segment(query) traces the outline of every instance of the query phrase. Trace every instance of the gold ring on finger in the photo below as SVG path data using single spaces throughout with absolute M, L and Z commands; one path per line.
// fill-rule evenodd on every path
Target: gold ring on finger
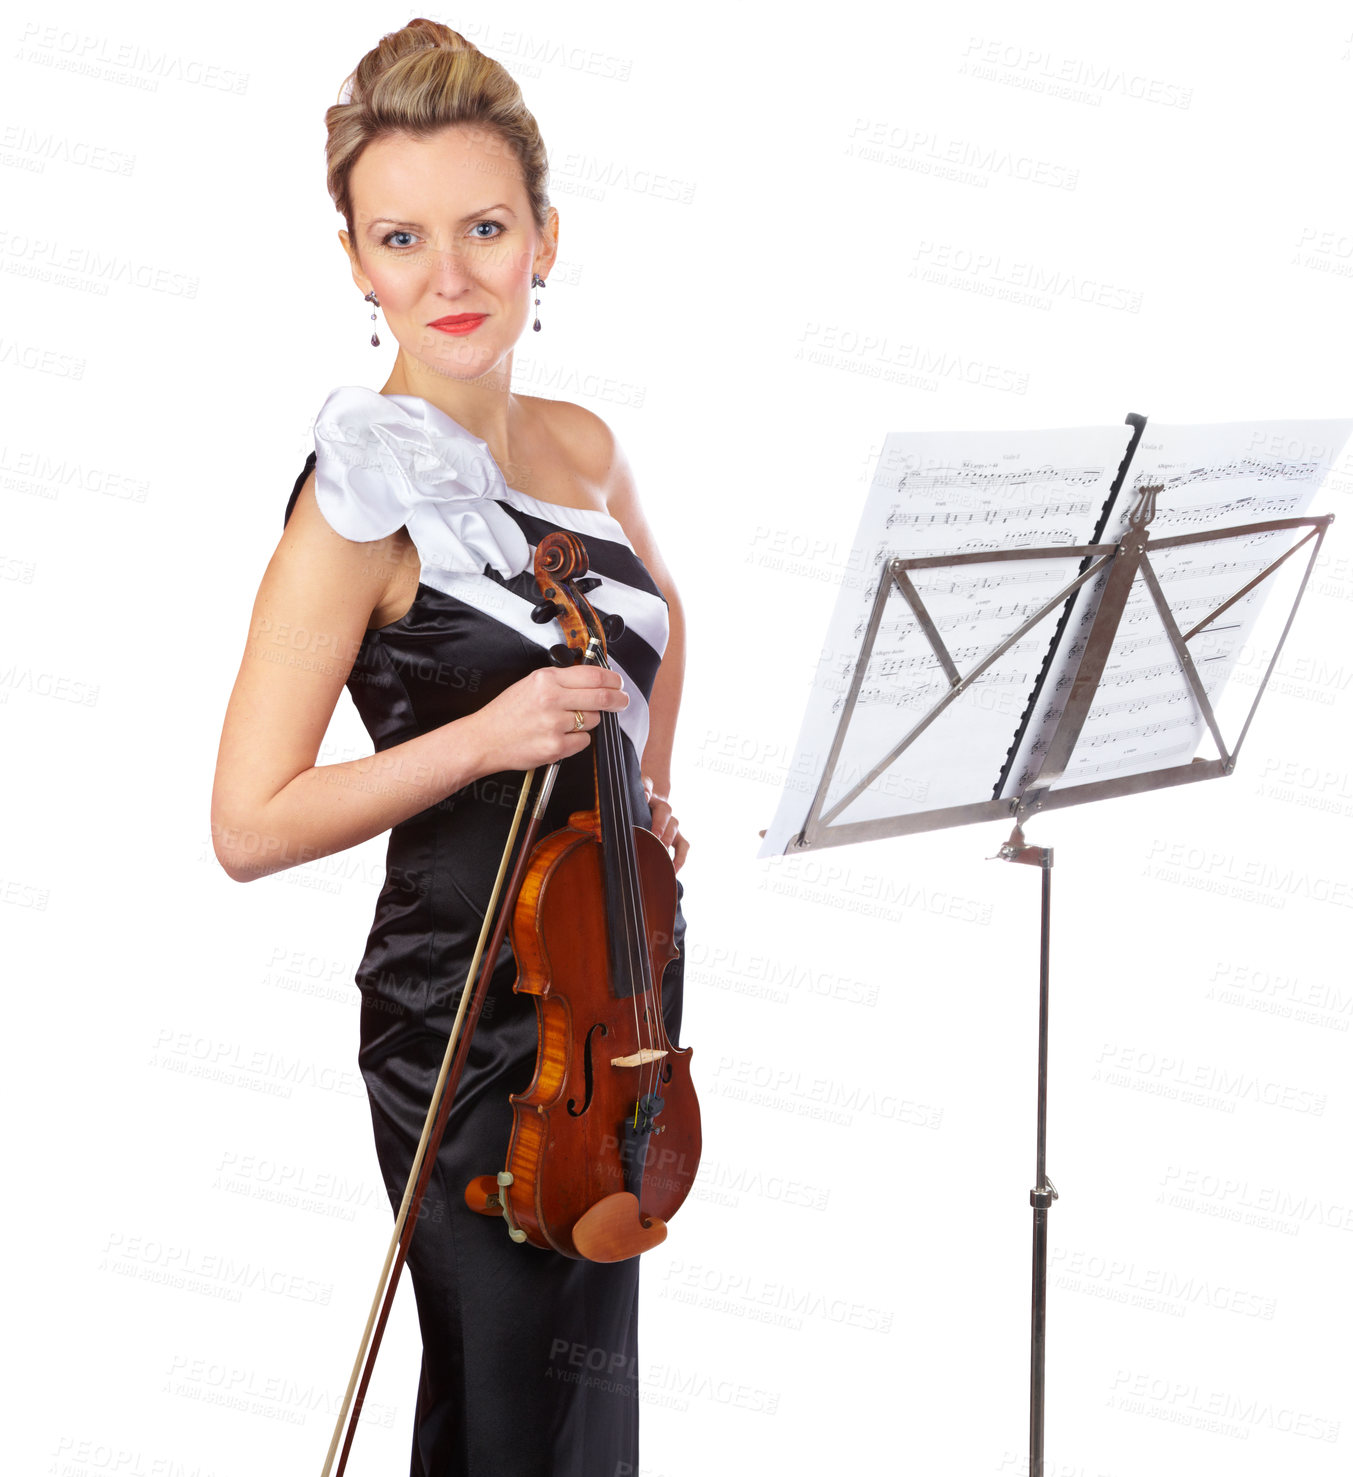
M 572 731 L 579 731 L 585 728 L 586 724 L 585 714 L 579 710 L 574 710 L 574 721 Z

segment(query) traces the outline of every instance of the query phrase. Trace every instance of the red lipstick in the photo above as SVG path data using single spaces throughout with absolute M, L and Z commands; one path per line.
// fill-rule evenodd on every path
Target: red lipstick
M 432 322 L 427 326 L 448 333 L 462 335 L 467 334 L 479 326 L 488 315 L 481 313 L 476 314 L 464 314 L 448 315 Z

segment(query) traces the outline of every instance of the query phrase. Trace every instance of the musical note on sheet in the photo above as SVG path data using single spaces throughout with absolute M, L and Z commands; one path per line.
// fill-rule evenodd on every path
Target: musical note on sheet
M 937 510 L 926 513 L 908 511 L 899 506 L 890 510 L 885 526 L 889 529 L 905 526 L 912 529 L 937 525 L 948 527 L 984 525 L 998 530 L 1007 525 L 1020 525 L 1057 518 L 1081 518 L 1092 509 L 1088 500 L 1051 503 L 1047 505 L 1031 504 L 1023 507 Z M 904 486 L 900 491 L 914 492 L 916 488 Z M 991 541 L 985 541 L 982 546 L 989 547 Z

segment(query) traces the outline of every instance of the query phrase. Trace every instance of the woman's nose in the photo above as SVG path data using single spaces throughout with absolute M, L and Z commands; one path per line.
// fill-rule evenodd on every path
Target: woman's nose
M 456 248 L 440 248 L 428 246 L 424 253 L 423 264 L 430 278 L 440 289 L 453 291 L 463 288 L 472 278 L 469 264 L 460 250 Z

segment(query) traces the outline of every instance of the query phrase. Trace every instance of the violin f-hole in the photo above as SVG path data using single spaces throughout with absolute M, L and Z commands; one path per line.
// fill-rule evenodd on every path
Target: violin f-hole
M 585 1096 L 581 1107 L 576 1107 L 576 1099 L 569 1099 L 567 1106 L 567 1110 L 571 1116 L 578 1117 L 586 1113 L 592 1101 L 594 1089 L 593 1037 L 598 1033 L 603 1035 L 607 1034 L 607 1027 L 604 1022 L 597 1022 L 588 1031 L 583 1047 Z

